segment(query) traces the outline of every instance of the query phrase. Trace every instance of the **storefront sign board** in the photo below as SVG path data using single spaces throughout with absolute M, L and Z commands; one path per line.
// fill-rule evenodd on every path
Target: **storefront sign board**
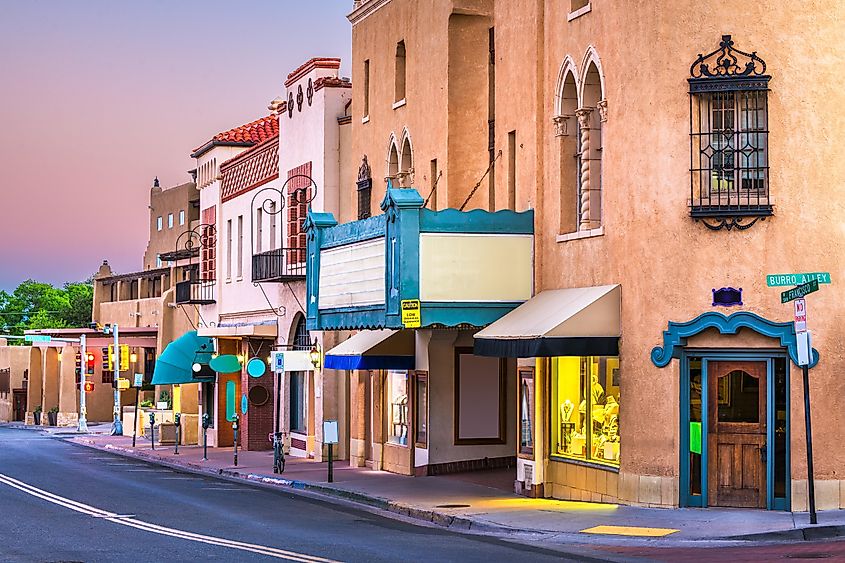
M 405 328 L 417 328 L 421 326 L 421 309 L 420 300 L 416 299 L 410 300 L 401 300 L 401 317 L 402 323 Z
M 794 288 L 781 293 L 781 300 L 783 304 L 793 300 L 802 298 L 808 294 L 819 290 L 819 284 L 818 280 L 813 279 Z
M 767 286 L 771 287 L 786 286 L 794 286 L 804 284 L 814 280 L 822 284 L 830 284 L 831 280 L 830 273 L 826 272 L 818 272 L 816 273 L 775 274 L 770 274 L 766 276 Z
M 334 444 L 338 443 L 338 424 L 337 420 L 327 420 L 323 422 L 324 426 L 324 430 L 323 443 L 328 444 Z

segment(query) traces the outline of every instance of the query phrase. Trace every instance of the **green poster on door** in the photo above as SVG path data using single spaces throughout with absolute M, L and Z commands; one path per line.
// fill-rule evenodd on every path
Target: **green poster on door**
M 700 455 L 702 452 L 702 435 L 701 422 L 690 422 L 689 440 L 690 444 L 690 452 L 695 453 Z
M 226 417 L 227 421 L 234 421 L 237 414 L 236 409 L 237 409 L 236 402 L 236 382 L 232 380 L 226 382 Z

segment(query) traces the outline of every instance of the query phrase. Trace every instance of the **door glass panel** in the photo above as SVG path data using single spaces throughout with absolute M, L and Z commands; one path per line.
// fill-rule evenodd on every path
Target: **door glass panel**
M 787 373 L 786 358 L 775 358 L 773 362 L 774 366 L 774 398 L 775 402 L 774 425 L 774 498 L 786 498 L 786 472 L 787 462 L 786 458 L 787 434 Z
M 718 421 L 729 423 L 759 423 L 759 380 L 742 370 L 735 370 L 718 380 Z
M 689 487 L 690 495 L 701 496 L 701 478 L 702 444 L 703 437 L 702 430 L 702 362 L 700 357 L 691 357 L 689 363 L 689 376 L 690 381 L 689 400 L 690 425 L 689 432 L 689 468 Z

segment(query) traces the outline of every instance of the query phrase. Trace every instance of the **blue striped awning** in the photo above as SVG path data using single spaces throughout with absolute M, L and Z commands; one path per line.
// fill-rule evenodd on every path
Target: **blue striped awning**
M 414 338 L 414 331 L 384 330 L 367 330 L 361 331 L 327 352 L 324 361 L 324 367 L 331 369 L 350 370 L 367 370 L 384 369 L 411 370 L 415 368 Z

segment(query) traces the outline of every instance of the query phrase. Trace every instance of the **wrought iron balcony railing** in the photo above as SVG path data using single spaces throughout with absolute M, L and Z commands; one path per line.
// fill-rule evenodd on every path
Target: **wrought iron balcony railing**
M 279 282 L 304 280 L 306 275 L 306 248 L 279 248 L 256 254 L 252 258 L 252 282 Z
M 176 304 L 211 304 L 215 303 L 214 292 L 215 281 L 211 280 L 190 280 L 176 283 Z

